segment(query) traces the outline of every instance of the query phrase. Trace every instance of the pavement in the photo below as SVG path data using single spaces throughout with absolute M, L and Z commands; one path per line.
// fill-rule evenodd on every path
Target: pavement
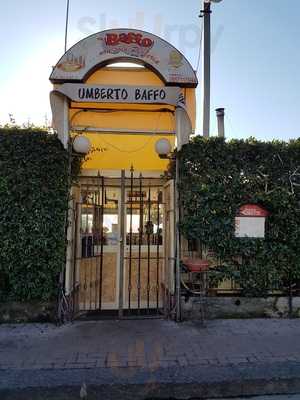
M 0 399 L 34 400 L 39 399 L 77 399 L 83 384 L 87 385 L 88 399 L 152 399 L 156 398 L 195 399 L 219 398 L 250 395 L 293 394 L 300 393 L 300 319 L 287 320 L 283 319 L 221 320 L 207 321 L 204 328 L 199 321 L 178 323 L 166 320 L 148 319 L 147 320 L 81 321 L 59 327 L 49 324 L 40 324 L 0 325 Z
M 296 395 L 278 395 L 267 396 L 251 397 L 251 400 L 298 400 L 300 399 L 300 395 L 298 394 Z M 244 400 L 245 398 L 245 397 L 243 398 L 234 398 L 234 399 L 235 400 Z M 233 400 L 233 399 L 226 399 L 227 400 Z M 249 400 L 249 396 L 248 399 Z

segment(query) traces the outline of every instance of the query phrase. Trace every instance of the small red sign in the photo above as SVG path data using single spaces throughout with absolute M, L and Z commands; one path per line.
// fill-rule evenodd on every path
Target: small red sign
M 243 217 L 267 217 L 269 214 L 269 212 L 263 208 L 257 205 L 253 204 L 247 204 L 239 208 L 238 216 Z

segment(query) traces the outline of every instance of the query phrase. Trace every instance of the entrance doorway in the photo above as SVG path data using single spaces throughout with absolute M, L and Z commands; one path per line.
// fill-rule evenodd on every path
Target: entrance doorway
M 120 178 L 91 177 L 81 178 L 80 187 L 80 196 L 76 206 L 76 215 L 75 232 L 74 283 L 73 288 L 75 312 L 80 314 L 86 312 L 94 312 L 106 314 L 117 314 L 121 317 L 132 316 L 163 316 L 166 302 L 165 267 L 164 203 L 163 184 L 160 179 L 136 176 L 132 170 L 129 176 L 125 177 L 125 171 Z

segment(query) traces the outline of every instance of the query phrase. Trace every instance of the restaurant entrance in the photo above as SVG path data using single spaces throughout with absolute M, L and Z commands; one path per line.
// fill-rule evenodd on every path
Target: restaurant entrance
M 100 176 L 92 177 L 82 177 L 80 183 L 80 200 L 76 205 L 74 276 L 73 294 L 76 313 L 99 311 L 106 315 L 110 312 L 124 316 L 160 316 L 164 314 L 165 299 L 166 295 L 165 277 L 164 224 L 165 226 L 163 184 L 161 180 L 156 178 L 144 178 L 131 170 L 127 177 L 123 170 L 120 178 L 109 178 Z

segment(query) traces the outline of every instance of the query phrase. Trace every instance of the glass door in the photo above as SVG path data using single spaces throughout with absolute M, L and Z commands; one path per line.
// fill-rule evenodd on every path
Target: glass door
M 164 279 L 163 272 L 164 261 L 163 246 L 163 215 L 162 192 L 161 188 L 157 186 L 144 185 L 142 178 L 131 182 L 130 188 L 126 187 L 125 200 L 125 226 L 126 236 L 124 264 L 123 299 L 124 308 L 130 315 L 130 311 L 141 313 L 157 313 L 163 308 L 162 283 Z
M 155 314 L 160 315 L 164 305 L 165 283 L 164 234 L 164 218 L 163 189 L 158 180 L 145 179 L 141 176 L 137 178 L 126 178 L 123 170 L 121 180 L 100 177 L 87 179 L 81 183 L 81 199 L 77 206 L 76 230 L 77 234 L 76 257 L 74 267 L 76 302 L 78 311 L 101 311 L 110 310 L 119 311 L 120 317 L 132 314 L 136 315 Z
M 80 221 L 80 229 L 78 237 L 76 272 L 76 279 L 79 290 L 79 311 L 104 310 L 118 310 L 119 286 L 119 256 L 120 258 L 119 245 L 120 239 L 119 232 L 120 210 L 120 189 L 112 187 L 105 187 L 105 180 L 100 178 L 100 182 L 95 186 L 94 182 L 81 186 L 81 201 L 78 205 L 77 217 Z

